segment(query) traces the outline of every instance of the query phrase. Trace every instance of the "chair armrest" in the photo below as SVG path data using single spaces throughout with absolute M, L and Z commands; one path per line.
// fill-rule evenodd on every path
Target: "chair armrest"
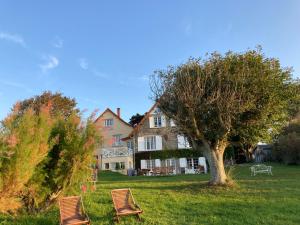
M 141 209 L 141 207 L 137 204 L 135 202 L 135 207 L 138 207 L 136 208 Z

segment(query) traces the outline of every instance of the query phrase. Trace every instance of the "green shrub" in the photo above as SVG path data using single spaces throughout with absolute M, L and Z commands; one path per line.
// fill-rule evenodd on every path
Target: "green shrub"
M 296 118 L 298 119 L 293 120 L 283 131 L 281 135 L 279 136 L 278 141 L 274 144 L 273 149 L 273 156 L 277 161 L 282 162 L 286 164 L 300 164 L 300 118 Z
M 58 112 L 53 113 L 51 102 L 49 102 L 45 105 L 41 106 L 38 111 L 34 111 L 31 107 L 20 110 L 19 103 L 15 106 L 13 112 L 2 122 L 2 126 L 0 130 L 0 212 L 6 213 L 16 211 L 23 208 L 30 212 L 36 212 L 47 208 L 56 202 L 57 198 L 67 192 L 70 193 L 78 191 L 79 183 L 85 181 L 91 177 L 91 170 L 90 166 L 93 162 L 93 154 L 100 141 L 99 133 L 95 126 L 93 116 L 89 117 L 86 121 L 82 121 L 79 113 L 75 110 L 67 116 Z

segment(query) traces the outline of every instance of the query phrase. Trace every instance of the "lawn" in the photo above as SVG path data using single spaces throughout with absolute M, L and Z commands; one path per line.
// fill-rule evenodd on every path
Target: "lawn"
M 273 176 L 261 174 L 254 177 L 250 177 L 249 165 L 241 165 L 236 167 L 231 172 L 237 183 L 236 187 L 232 188 L 211 188 L 206 186 L 209 175 L 183 175 L 160 177 L 130 177 L 108 172 L 99 174 L 99 181 L 96 192 L 90 192 L 84 195 L 84 202 L 86 210 L 93 224 L 113 224 L 113 208 L 110 193 L 110 189 L 130 187 L 136 200 L 144 211 L 142 215 L 143 222 L 139 222 L 133 217 L 121 218 L 121 224 L 164 224 L 168 225 L 175 224 L 252 224 L 281 224 L 300 224 L 300 166 L 286 166 L 277 164 L 273 164 Z M 47 213 L 40 214 L 35 216 L 29 216 L 25 215 L 14 218 L 6 216 L 0 216 L 0 224 L 43 225 L 58 224 L 59 213 L 56 207 Z

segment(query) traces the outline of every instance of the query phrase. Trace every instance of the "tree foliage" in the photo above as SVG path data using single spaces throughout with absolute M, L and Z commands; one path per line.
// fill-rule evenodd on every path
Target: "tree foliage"
M 273 147 L 273 155 L 276 161 L 282 162 L 286 164 L 300 164 L 300 115 L 298 115 L 285 127 L 279 136 Z
M 141 115 L 138 113 L 134 115 L 130 118 L 129 124 L 133 127 L 135 127 L 138 123 L 139 125 L 139 123 L 144 117 L 144 115 Z
M 39 115 L 34 114 L 33 110 L 26 110 L 20 118 L 18 115 L 18 107 L 15 105 L 13 112 L 3 121 L 3 125 L 1 129 L 0 140 L 0 211 L 5 212 L 9 210 L 15 210 L 21 207 L 22 204 L 21 199 L 22 192 L 26 189 L 26 185 L 33 176 L 36 168 L 44 159 L 47 155 L 53 144 L 49 139 L 51 134 L 51 128 L 54 122 L 49 115 L 49 107 L 42 107 Z
M 51 102 L 50 109 L 50 114 L 53 116 L 60 115 L 65 117 L 65 118 L 69 117 L 73 112 L 77 113 L 80 111 L 76 108 L 76 104 L 77 104 L 75 100 L 65 96 L 58 92 L 57 93 L 53 93 L 49 91 L 44 91 L 41 95 L 37 95 L 28 99 L 24 100 L 19 103 L 19 113 L 21 114 L 29 108 L 31 108 L 35 113 L 39 114 L 41 108 L 45 105 L 49 104 L 49 102 Z
M 93 161 L 93 154 L 100 141 L 100 136 L 93 122 L 94 120 L 93 115 L 86 120 L 88 121 L 82 121 L 79 113 L 73 108 L 69 107 L 67 115 L 65 109 L 60 113 L 58 108 L 53 107 L 51 97 L 45 105 L 41 104 L 40 108 L 36 108 L 31 105 L 24 106 L 23 102 L 16 105 L 12 113 L 2 122 L 0 137 L 0 210 L 3 212 L 15 211 L 23 207 L 30 212 L 34 212 L 48 208 L 62 194 L 66 192 L 70 193 L 78 190 L 79 183 L 87 180 L 91 174 L 90 168 Z
M 245 53 L 237 53 L 229 52 L 224 55 L 214 53 L 205 59 L 191 59 L 186 63 L 176 67 L 170 67 L 166 70 L 157 71 L 152 78 L 151 88 L 155 98 L 159 103 L 161 109 L 168 117 L 172 118 L 183 133 L 190 137 L 193 147 L 202 149 L 209 162 L 212 177 L 211 184 L 227 184 L 227 178 L 224 170 L 223 155 L 225 148 L 229 145 L 231 137 L 238 136 L 241 142 L 256 142 L 271 130 L 276 131 L 281 128 L 288 118 L 288 108 L 291 91 L 291 69 L 281 68 L 279 60 L 265 57 L 260 49 L 246 51 Z

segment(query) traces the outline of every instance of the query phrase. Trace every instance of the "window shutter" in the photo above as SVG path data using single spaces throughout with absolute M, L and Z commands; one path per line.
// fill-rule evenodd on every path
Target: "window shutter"
M 163 115 L 161 115 L 161 127 L 166 127 L 166 117 Z
M 142 160 L 140 161 L 141 163 L 141 169 L 147 169 L 146 166 L 146 160 Z
M 144 137 L 138 137 L 138 151 L 144 151 L 145 150 L 144 145 Z
M 162 150 L 162 137 L 160 136 L 156 136 L 156 150 Z
M 187 162 L 186 158 L 180 158 L 179 161 L 180 167 L 182 167 L 186 168 L 187 166 Z
M 204 168 L 205 173 L 207 173 L 207 166 L 205 157 L 199 157 L 199 165 L 203 166 Z
M 159 159 L 155 159 L 155 167 L 161 167 L 161 160 Z
M 172 119 L 170 119 L 170 125 L 171 127 L 175 127 L 176 126 L 174 120 Z
M 185 139 L 183 135 L 177 135 L 178 147 L 178 149 L 186 148 L 185 143 Z
M 154 128 L 154 118 L 155 117 L 151 116 L 149 118 L 149 126 L 150 128 Z

